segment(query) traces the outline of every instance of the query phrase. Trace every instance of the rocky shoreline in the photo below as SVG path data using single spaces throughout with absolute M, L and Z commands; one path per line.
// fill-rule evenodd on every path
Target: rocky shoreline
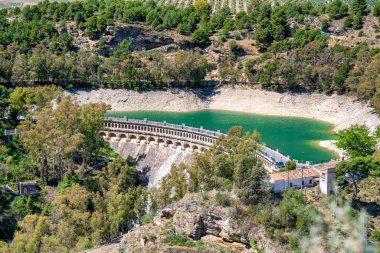
M 240 86 L 223 86 L 215 89 L 209 88 L 205 89 L 183 90 L 153 91 L 138 91 L 122 89 L 78 89 L 65 91 L 76 97 L 80 103 L 104 102 L 112 106 L 112 110 L 117 111 L 155 110 L 160 111 L 190 111 L 207 109 L 226 110 L 268 115 L 300 117 L 309 118 L 325 121 L 333 124 L 335 131 L 348 127 L 355 124 L 363 124 L 368 126 L 372 131 L 380 123 L 380 119 L 373 108 L 367 103 L 360 101 L 356 98 L 342 95 L 329 95 L 314 93 L 293 93 L 287 92 L 281 93 L 269 91 L 265 91 L 260 89 Z

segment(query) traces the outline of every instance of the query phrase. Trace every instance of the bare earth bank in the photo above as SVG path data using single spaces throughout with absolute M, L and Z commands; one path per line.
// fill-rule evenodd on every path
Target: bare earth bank
M 104 102 L 112 106 L 112 110 L 119 111 L 153 110 L 166 111 L 189 111 L 207 109 L 230 110 L 251 113 L 269 115 L 303 117 L 321 120 L 331 123 L 335 126 L 335 130 L 343 129 L 354 124 L 364 124 L 373 130 L 376 126 L 380 124 L 380 120 L 371 106 L 367 103 L 359 101 L 355 98 L 341 95 L 333 95 L 329 96 L 322 94 L 279 93 L 252 88 L 239 86 L 237 87 L 225 86 L 217 89 L 209 89 L 185 91 L 181 90 L 137 92 L 132 90 L 118 89 L 81 89 L 71 90 L 67 92 L 77 97 L 78 101 L 82 103 L 99 102 Z

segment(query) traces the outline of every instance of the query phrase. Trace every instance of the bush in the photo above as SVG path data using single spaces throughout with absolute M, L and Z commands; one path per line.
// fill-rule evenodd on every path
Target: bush
M 375 230 L 371 232 L 370 235 L 370 239 L 377 242 L 380 242 L 380 230 Z
M 231 40 L 229 43 L 229 48 L 232 54 L 233 53 L 235 55 L 240 55 L 244 53 L 244 49 L 241 46 L 237 44 L 235 40 Z
M 224 188 L 229 191 L 232 190 L 232 185 L 233 187 L 232 181 L 226 178 L 223 180 L 223 182 Z
M 251 239 L 250 244 L 251 247 L 255 249 L 257 253 L 262 253 L 264 252 L 259 246 L 256 239 Z
M 208 33 L 205 29 L 201 28 L 196 29 L 192 35 L 192 40 L 195 45 L 200 47 L 204 47 L 210 44 L 210 42 L 209 38 Z
M 143 217 L 142 215 L 141 221 L 143 225 L 147 224 L 152 222 L 154 217 L 153 214 L 149 213 L 147 215 L 146 213 Z
M 205 191 L 201 193 L 201 196 L 204 201 L 210 200 L 209 199 L 209 192 L 207 191 Z
M 290 160 L 286 162 L 284 168 L 280 169 L 280 171 L 286 171 L 295 170 L 297 166 L 296 162 L 292 160 Z
M 323 19 L 322 22 L 322 28 L 323 30 L 327 30 L 329 26 L 329 21 L 327 19 Z
M 231 201 L 230 196 L 226 193 L 222 193 L 218 192 L 216 195 L 216 200 L 217 204 L 222 206 L 225 207 L 231 206 Z
M 379 17 L 380 15 L 380 1 L 377 1 L 374 6 L 373 11 L 373 15 Z
M 233 34 L 235 40 L 241 40 L 242 38 L 241 33 L 237 32 L 235 34 L 234 32 L 234 36 Z
M 200 241 L 194 241 L 189 238 L 185 234 L 181 234 L 173 232 L 169 232 L 171 233 L 168 233 L 164 241 L 166 243 L 168 243 L 173 246 L 176 245 L 181 246 L 195 248 L 193 247 L 201 248 L 203 245 L 204 247 L 204 242 Z
M 299 238 L 298 234 L 293 232 L 292 234 L 291 232 L 289 239 L 289 243 L 292 248 L 293 249 L 297 249 L 299 245 L 298 244 L 300 238 Z
M 79 183 L 80 180 L 79 179 L 76 175 L 65 175 L 63 179 L 58 185 L 58 192 L 62 194 L 68 188 L 74 183 Z
M 346 27 L 351 27 L 353 22 L 353 18 L 350 14 L 350 16 L 347 16 L 344 20 L 343 26 Z

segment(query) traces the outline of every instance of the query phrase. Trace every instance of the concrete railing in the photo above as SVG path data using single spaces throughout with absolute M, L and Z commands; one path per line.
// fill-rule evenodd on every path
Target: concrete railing
M 162 122 L 152 121 L 146 119 L 142 120 L 134 119 L 114 117 L 105 117 L 105 122 L 125 123 L 132 124 L 138 124 L 147 126 L 158 127 L 169 128 L 181 131 L 192 132 L 190 133 L 206 135 L 211 138 L 217 138 L 223 134 L 218 130 L 219 131 L 216 131 L 208 130 L 203 128 L 202 126 L 198 128 L 194 127 L 187 126 L 184 124 L 180 124 L 182 125 L 177 124 L 167 123 L 166 121 Z
M 202 127 L 199 128 L 187 126 L 184 124 L 175 124 L 163 122 L 150 121 L 146 119 L 142 120 L 125 118 L 111 117 L 107 117 L 103 123 L 104 129 L 109 135 L 111 134 L 118 139 L 126 133 L 130 135 L 138 135 L 147 136 L 143 139 L 149 138 L 149 136 L 153 136 L 157 138 L 162 138 L 176 140 L 203 146 L 204 147 L 210 147 L 214 143 L 216 139 L 224 134 L 219 131 L 214 131 L 205 129 Z M 285 155 L 278 151 L 270 148 L 264 145 L 261 150 L 257 150 L 256 157 L 261 160 L 268 169 L 275 170 L 278 163 L 281 162 L 285 163 L 286 161 L 290 160 L 290 157 Z M 117 136 L 115 135 L 115 131 L 120 134 Z M 109 138 L 110 136 L 105 136 Z

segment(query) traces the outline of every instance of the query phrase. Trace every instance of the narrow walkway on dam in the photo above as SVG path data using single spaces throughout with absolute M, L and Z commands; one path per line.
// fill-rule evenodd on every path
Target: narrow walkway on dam
M 202 127 L 198 128 L 187 126 L 184 124 L 179 125 L 163 122 L 150 121 L 146 119 L 140 120 L 127 118 L 107 117 L 103 124 L 103 131 L 100 132 L 100 135 L 109 140 L 112 138 L 118 141 L 132 142 L 148 144 L 151 143 L 158 145 L 170 146 L 174 148 L 180 146 L 182 150 L 200 150 L 211 147 L 215 140 L 225 133 L 218 131 L 214 131 L 205 129 Z M 257 157 L 262 160 L 265 166 L 271 171 L 284 164 L 292 158 L 278 151 L 263 145 L 262 149 L 257 151 Z

